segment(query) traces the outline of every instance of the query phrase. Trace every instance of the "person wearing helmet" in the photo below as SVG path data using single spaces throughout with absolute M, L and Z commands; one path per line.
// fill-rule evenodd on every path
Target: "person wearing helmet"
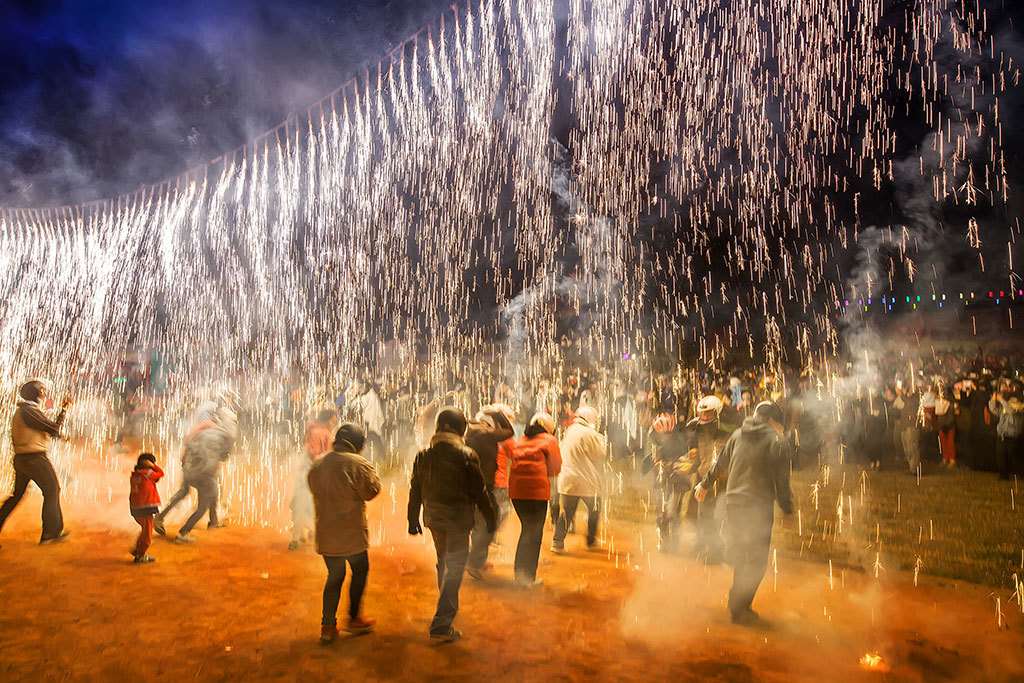
M 49 390 L 48 384 L 40 380 L 31 380 L 23 385 L 19 391 L 21 399 L 12 418 L 11 435 L 14 455 L 13 460 L 15 474 L 13 491 L 0 508 L 0 529 L 23 497 L 30 482 L 35 482 L 43 494 L 41 545 L 60 542 L 67 538 L 68 532 L 64 532 L 60 496 L 60 484 L 55 471 L 47 456 L 47 449 L 52 438 L 60 438 L 60 431 L 66 416 L 66 412 L 73 400 L 66 396 L 56 420 L 51 420 L 42 410 Z
M 705 475 L 731 435 L 732 431 L 721 424 L 720 416 L 724 403 L 715 395 L 707 395 L 700 399 L 696 407 L 696 415 L 686 425 L 689 457 L 693 460 L 694 476 L 697 482 Z M 695 505 L 695 521 L 696 541 L 694 551 L 698 556 L 704 555 L 708 564 L 720 564 L 723 558 L 724 545 L 720 534 L 721 516 L 716 514 L 718 497 L 715 490 L 705 500 Z M 696 482 L 691 482 L 689 489 Z
M 431 638 L 449 642 L 461 638 L 461 633 L 452 627 L 458 608 L 458 595 L 469 552 L 470 533 L 475 523 L 474 506 L 484 515 L 487 533 L 493 533 L 496 525 L 495 513 L 487 489 L 477 453 L 465 444 L 464 437 L 467 427 L 466 419 L 460 408 L 446 407 L 438 413 L 435 433 L 428 448 L 419 452 L 414 459 L 411 478 L 408 511 L 409 534 L 421 535 L 420 514 L 423 509 L 423 522 L 431 532 L 436 552 L 439 595 L 436 611 L 429 630 Z
M 369 570 L 368 551 L 369 540 L 366 502 L 376 497 L 381 489 L 381 483 L 372 464 L 361 455 L 366 441 L 365 433 L 358 425 L 348 422 L 341 425 L 334 436 L 331 450 L 311 463 L 307 479 L 315 510 L 315 535 L 317 552 L 323 557 L 328 573 L 323 592 L 323 607 L 320 642 L 326 644 L 338 638 L 337 610 L 347 565 L 351 570 L 349 617 L 345 630 L 356 635 L 371 631 L 376 620 L 363 617 L 359 612 Z
M 659 535 L 659 550 L 671 554 L 677 550 L 679 525 L 682 518 L 683 504 L 690 489 L 692 463 L 688 457 L 688 440 L 682 424 L 677 426 L 672 415 L 666 413 L 659 416 L 652 421 L 649 437 L 651 452 L 643 461 L 642 473 L 647 474 L 651 469 L 655 470 L 653 497 L 656 514 L 656 522 Z
M 560 495 L 561 511 L 555 526 L 552 551 L 558 554 L 565 553 L 564 541 L 579 504 L 583 502 L 588 512 L 588 520 L 586 540 L 588 549 L 597 548 L 597 533 L 600 511 L 602 479 L 597 465 L 606 457 L 608 446 L 607 440 L 598 430 L 599 415 L 596 409 L 588 404 L 578 409 L 559 446 L 562 462 L 562 467 L 557 479 L 558 491 Z
M 510 420 L 514 418 L 509 407 L 485 406 L 468 425 L 465 440 L 466 445 L 476 452 L 480 460 L 481 468 L 488 494 L 496 514 L 495 532 L 507 515 L 507 488 L 505 505 L 497 499 L 495 479 L 498 463 L 498 452 L 501 443 L 513 437 L 515 433 Z M 467 573 L 476 580 L 482 579 L 487 562 L 489 546 L 495 534 L 487 531 L 486 521 L 481 513 L 477 511 L 475 524 L 471 538 L 471 546 L 467 569 Z
M 219 407 L 215 415 L 216 426 L 204 429 L 196 433 L 186 444 L 182 458 L 183 485 L 197 489 L 198 500 L 196 508 L 174 538 L 174 543 L 192 543 L 197 539 L 189 534 L 191 530 L 205 514 L 209 513 L 208 529 L 222 528 L 226 524 L 218 519 L 219 476 L 221 463 L 227 460 L 238 434 L 237 419 L 233 411 L 225 407 Z
M 750 606 L 766 570 L 773 524 L 773 509 L 776 502 L 784 514 L 784 522 L 789 522 L 795 510 L 789 479 L 790 446 L 783 433 L 783 411 L 776 403 L 762 402 L 756 406 L 753 415 L 745 420 L 741 428 L 734 432 L 695 490 L 695 498 L 702 503 L 719 480 L 727 478 L 724 496 L 726 527 L 734 572 L 733 583 L 729 593 L 728 606 L 734 623 L 749 625 L 758 623 L 759 617 Z
M 509 494 L 522 526 L 514 563 L 516 585 L 527 588 L 540 584 L 536 577 L 544 525 L 551 493 L 550 478 L 559 475 L 561 468 L 561 458 L 558 440 L 554 435 L 555 427 L 554 417 L 546 413 L 536 413 L 524 433 L 516 442 L 512 454 L 512 463 L 509 481 Z

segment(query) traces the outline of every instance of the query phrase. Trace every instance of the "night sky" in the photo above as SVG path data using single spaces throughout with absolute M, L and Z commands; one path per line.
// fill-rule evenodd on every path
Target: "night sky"
M 440 0 L 184 0 L 144 3 L 122 0 L 7 0 L 0 9 L 0 206 L 48 206 L 106 198 L 167 178 L 229 151 L 328 93 L 451 4 Z

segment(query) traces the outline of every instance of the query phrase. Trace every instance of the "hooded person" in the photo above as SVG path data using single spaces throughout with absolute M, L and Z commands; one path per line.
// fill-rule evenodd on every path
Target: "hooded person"
M 30 482 L 34 482 L 43 493 L 41 545 L 62 542 L 69 534 L 64 530 L 60 498 L 61 489 L 57 475 L 47 456 L 47 450 L 52 439 L 61 437 L 61 430 L 68 408 L 73 402 L 70 397 L 65 397 L 56 419 L 51 420 L 42 409 L 49 392 L 49 386 L 41 380 L 30 380 L 21 387 L 19 393 L 22 400 L 18 404 L 11 421 L 11 436 L 13 449 L 14 485 L 12 493 L 0 507 L 0 530 L 23 497 Z
M 493 534 L 496 524 L 495 513 L 489 496 L 477 453 L 464 443 L 467 421 L 461 410 L 447 406 L 438 413 L 435 432 L 429 447 L 419 452 L 414 459 L 411 478 L 408 511 L 409 534 L 414 535 L 422 534 L 420 516 L 422 508 L 423 522 L 431 532 L 437 557 L 438 604 L 429 630 L 430 637 L 445 641 L 457 640 L 462 634 L 451 626 L 458 611 L 458 595 L 469 552 L 470 533 L 475 523 L 474 508 L 478 509 L 484 517 L 488 532 Z
M 579 504 L 583 502 L 587 509 L 588 517 L 586 540 L 588 550 L 598 547 L 597 537 L 603 482 L 599 467 L 607 454 L 608 444 L 606 437 L 598 431 L 599 414 L 595 407 L 585 405 L 580 407 L 560 443 L 561 468 L 557 478 L 557 485 L 560 496 L 560 514 L 556 522 L 551 551 L 559 554 L 564 552 L 564 541 Z
M 307 478 L 315 510 L 315 533 L 317 552 L 323 557 L 328 573 L 323 592 L 323 605 L 320 641 L 327 644 L 338 637 L 337 611 L 347 566 L 351 569 L 349 617 L 345 630 L 356 635 L 372 630 L 375 620 L 362 617 L 360 609 L 369 569 L 368 554 L 369 539 L 366 502 L 376 497 L 381 489 L 381 483 L 372 464 L 361 456 L 366 440 L 363 430 L 353 423 L 343 423 L 334 435 L 332 448 L 311 464 Z
M 703 478 L 733 432 L 722 426 L 720 416 L 723 406 L 722 400 L 713 395 L 701 397 L 696 407 L 696 415 L 685 426 L 688 442 L 688 454 L 695 469 L 695 482 Z M 718 564 L 723 560 L 724 544 L 720 535 L 721 519 L 718 508 L 718 489 L 725 487 L 723 480 L 703 501 L 697 502 L 695 513 L 696 542 L 694 550 L 697 555 L 705 554 L 707 564 Z
M 733 583 L 729 593 L 728 606 L 734 623 L 756 624 L 759 616 L 750 608 L 766 569 L 774 520 L 774 507 L 776 502 L 788 520 L 794 509 L 789 477 L 790 447 L 783 434 L 783 411 L 776 403 L 762 402 L 756 406 L 754 412 L 731 437 L 695 490 L 697 501 L 703 501 L 718 480 L 727 478 L 725 497 L 726 528 L 729 551 L 734 569 Z
M 509 494 L 522 527 L 514 562 L 516 584 L 521 587 L 532 587 L 539 584 L 536 575 L 543 534 L 543 528 L 551 495 L 551 479 L 561 472 L 561 457 L 558 439 L 554 436 L 555 426 L 554 418 L 546 413 L 536 413 L 512 450 L 512 461 L 509 480 Z
M 503 509 L 507 515 L 507 506 L 497 498 L 495 481 L 498 465 L 498 453 L 501 443 L 513 437 L 514 431 L 508 415 L 496 406 L 485 406 L 468 425 L 464 442 L 477 453 L 485 483 L 496 517 L 495 531 L 504 519 Z M 477 511 L 475 524 L 471 537 L 471 545 L 467 568 L 467 573 L 476 580 L 482 579 L 487 563 L 489 547 L 495 533 L 487 531 L 487 524 L 483 514 Z
M 199 431 L 186 443 L 182 458 L 183 484 L 197 490 L 198 500 L 196 508 L 174 538 L 175 543 L 191 543 L 196 540 L 189 533 L 205 514 L 209 514 L 208 530 L 226 526 L 218 517 L 217 507 L 219 495 L 219 482 L 220 466 L 229 456 L 238 434 L 237 419 L 233 411 L 221 406 L 216 413 L 216 426 Z M 160 514 L 161 522 L 167 511 L 166 507 Z

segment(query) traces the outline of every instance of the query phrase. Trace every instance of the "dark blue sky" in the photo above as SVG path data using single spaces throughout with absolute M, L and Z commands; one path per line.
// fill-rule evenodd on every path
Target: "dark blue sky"
M 175 174 L 233 148 L 324 95 L 451 4 L 442 0 L 201 0 L 142 3 L 130 0 L 10 0 L 0 5 L 0 206 L 40 206 L 78 202 L 112 196 Z

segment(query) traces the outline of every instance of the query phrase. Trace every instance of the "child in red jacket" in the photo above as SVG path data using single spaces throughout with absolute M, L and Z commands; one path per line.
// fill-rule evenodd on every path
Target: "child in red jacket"
M 139 457 L 135 468 L 131 475 L 130 508 L 132 515 L 142 528 L 133 551 L 134 563 L 153 563 L 156 559 L 148 555 L 147 550 L 151 544 L 154 527 L 154 515 L 158 512 L 160 501 L 156 483 L 165 474 L 156 464 L 154 455 L 150 453 L 142 453 Z

